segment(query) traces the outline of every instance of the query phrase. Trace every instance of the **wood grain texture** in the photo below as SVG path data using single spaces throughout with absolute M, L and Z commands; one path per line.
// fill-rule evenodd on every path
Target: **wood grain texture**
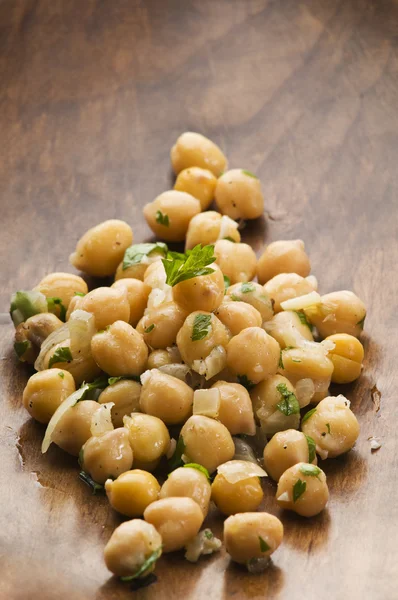
M 228 155 L 231 166 L 251 169 L 261 176 L 269 217 L 248 225 L 243 236 L 258 251 L 265 241 L 304 238 L 322 292 L 353 288 L 369 308 L 364 339 L 366 356 L 364 373 L 356 383 L 344 388 L 361 423 L 361 435 L 353 453 L 324 464 L 332 496 L 327 511 L 310 521 L 284 514 L 285 540 L 265 575 L 254 577 L 229 564 L 225 553 L 192 566 L 177 555 L 168 555 L 159 563 L 157 583 L 134 594 L 143 600 L 245 598 L 391 600 L 397 598 L 398 463 L 396 403 L 397 327 L 398 193 L 398 3 L 391 0 L 107 0 L 0 0 L 0 95 L 1 311 L 7 311 L 10 293 L 17 289 L 28 289 L 49 271 L 69 270 L 68 257 L 82 231 L 104 219 L 118 217 L 132 224 L 137 242 L 151 237 L 142 217 L 141 206 L 172 185 L 168 149 L 183 130 L 198 130 L 218 142 Z M 102 549 L 118 520 L 103 498 L 94 498 L 78 480 L 76 462 L 52 447 L 45 459 L 39 451 L 44 428 L 29 419 L 21 405 L 21 394 L 30 372 L 12 356 L 13 326 L 1 323 L 0 599 L 14 600 L 113 600 L 131 597 L 127 588 L 110 578 L 102 560 Z M 281 515 L 273 501 L 274 485 L 266 484 L 266 510 Z M 372 455 L 367 437 L 379 436 L 384 446 Z M 381 408 L 377 413 L 371 391 L 375 384 L 381 393 Z

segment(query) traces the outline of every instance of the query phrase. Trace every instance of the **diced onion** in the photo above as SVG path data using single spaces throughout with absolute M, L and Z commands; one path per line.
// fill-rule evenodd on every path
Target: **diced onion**
M 203 389 L 194 391 L 193 408 L 193 414 L 205 416 L 213 418 L 217 418 L 219 413 L 220 404 L 221 398 L 220 391 L 217 387 L 212 389 Z
M 247 461 L 257 465 L 258 463 L 253 450 L 251 446 L 244 440 L 237 437 L 232 437 L 235 447 L 235 453 L 233 459 L 234 460 Z
M 235 460 L 231 460 L 221 465 L 217 468 L 217 472 L 223 476 L 228 482 L 232 484 L 254 477 L 266 477 L 267 473 L 257 464 L 252 463 L 251 461 Z
M 286 491 L 280 495 L 277 499 L 277 501 L 282 502 L 290 502 L 290 500 L 289 493 Z
M 206 380 L 208 380 L 224 369 L 226 366 L 227 358 L 226 351 L 224 347 L 219 345 L 212 349 L 212 350 L 207 358 L 203 360 L 197 360 L 193 361 L 192 365 L 192 369 L 198 373 L 204 376 Z
M 169 459 L 172 457 L 175 451 L 177 443 L 175 439 L 173 438 L 171 438 L 168 450 L 166 454 L 166 458 Z
M 180 363 L 174 363 L 170 364 L 163 365 L 157 369 L 161 372 L 174 377 L 183 381 L 186 382 L 187 376 L 191 373 L 190 369 L 187 365 Z
M 180 352 L 177 345 L 172 345 L 174 346 L 167 347 L 166 350 L 169 356 L 172 363 L 182 363 L 182 360 Z
M 72 356 L 74 357 L 78 354 L 85 356 L 89 353 L 91 353 L 91 341 L 94 334 L 96 333 L 95 318 L 93 314 L 83 310 L 77 309 L 71 313 L 68 323 L 70 342 L 70 348 Z
M 42 444 L 41 450 L 43 454 L 47 451 L 52 442 L 52 435 L 60 420 L 63 416 L 71 407 L 75 406 L 89 388 L 88 383 L 77 390 L 69 396 L 62 402 L 53 415 L 48 424 Z
M 220 226 L 220 231 L 217 240 L 221 240 L 229 236 L 231 232 L 231 228 L 237 230 L 238 228 L 238 223 L 233 220 L 229 217 L 225 215 L 221 217 Z
M 190 540 L 186 546 L 185 558 L 191 562 L 197 562 L 201 555 L 208 555 L 220 550 L 222 546 L 222 542 L 212 534 L 211 529 L 205 529 L 197 534 L 192 540 Z
M 36 371 L 40 371 L 44 369 L 44 360 L 48 352 L 55 346 L 69 339 L 69 331 L 68 324 L 64 324 L 59 328 L 49 335 L 44 341 L 41 346 L 40 352 L 35 362 L 34 367 Z
M 379 440 L 373 437 L 370 437 L 369 439 L 370 443 L 370 447 L 372 451 L 375 451 L 379 449 L 382 445 Z
M 318 282 L 317 278 L 313 275 L 310 275 L 305 278 L 309 284 L 313 287 L 314 291 L 317 291 L 318 287 Z
M 309 404 L 315 392 L 315 389 L 313 380 L 309 378 L 304 378 L 297 381 L 295 385 L 295 394 L 301 408 L 303 408 Z
M 152 375 L 152 371 L 156 371 L 156 369 L 149 369 L 147 370 L 141 374 L 140 379 L 141 384 L 144 385 L 148 382 Z
M 114 429 L 111 416 L 111 409 L 115 404 L 114 402 L 110 402 L 104 404 L 99 407 L 97 411 L 93 415 L 91 421 L 90 431 L 92 436 L 97 436 L 112 430 Z
M 283 310 L 295 310 L 295 311 L 304 309 L 310 306 L 316 305 L 321 303 L 321 296 L 315 291 L 314 291 L 307 294 L 286 300 L 280 303 Z

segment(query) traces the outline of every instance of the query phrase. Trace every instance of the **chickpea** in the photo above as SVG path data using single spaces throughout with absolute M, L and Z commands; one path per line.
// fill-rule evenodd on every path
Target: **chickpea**
M 191 367 L 195 361 L 203 360 L 207 358 L 215 347 L 219 346 L 226 347 L 229 341 L 229 336 L 225 327 L 221 322 L 214 314 L 207 312 L 201 312 L 197 311 L 190 314 L 186 319 L 177 336 L 177 345 L 181 355 L 182 360 Z
M 218 419 L 222 424 L 226 426 L 231 435 L 244 434 L 251 435 L 255 435 L 255 424 L 252 403 L 248 391 L 242 385 L 234 383 L 229 383 L 225 381 L 218 381 L 211 387 L 218 389 L 220 393 L 220 403 L 218 415 Z
M 76 390 L 74 379 L 69 372 L 58 369 L 48 369 L 36 373 L 30 377 L 24 390 L 23 395 L 23 404 L 26 409 L 33 418 L 41 423 L 47 424 L 60 404 Z
M 324 398 L 329 386 L 333 370 L 333 363 L 327 355 L 327 352 L 323 349 L 321 344 L 312 344 L 314 345 L 295 348 L 286 348 L 281 353 L 280 372 L 291 381 L 294 383 L 298 380 L 308 378 L 313 380 L 315 385 L 315 393 L 310 402 L 315 403 Z
M 82 447 L 91 436 L 91 424 L 93 415 L 99 409 L 98 402 L 89 400 L 79 402 L 75 405 L 67 410 L 59 420 L 52 434 L 52 441 L 63 450 L 72 455 L 78 456 Z
M 80 239 L 77 244 L 75 252 L 70 255 L 69 259 L 71 264 L 76 268 L 92 276 L 103 277 L 113 275 L 118 265 L 123 258 L 125 250 L 132 244 L 133 238 L 133 234 L 129 225 L 123 221 L 112 219 L 103 222 L 87 231 Z
M 273 434 L 288 429 L 298 429 L 300 421 L 300 407 L 294 392 L 294 388 L 288 379 L 280 375 L 274 375 L 269 378 L 258 383 L 253 389 L 250 394 L 253 404 L 253 409 L 263 429 L 266 434 Z
M 251 512 L 255 511 L 259 506 L 263 499 L 263 490 L 259 478 L 256 476 L 250 477 L 246 479 L 231 483 L 221 474 L 217 474 L 211 486 L 211 497 L 219 509 L 223 514 L 228 516 L 236 513 Z
M 201 205 L 201 210 L 203 211 L 207 210 L 213 199 L 217 181 L 217 179 L 212 172 L 207 169 L 194 166 L 183 170 L 178 175 L 174 187 L 175 190 L 186 192 L 199 200 Z
M 300 341 L 304 340 L 313 341 L 313 337 L 311 329 L 303 322 L 302 322 L 298 313 L 293 311 L 284 311 L 278 313 L 269 321 L 263 324 L 263 328 L 277 341 L 282 349 L 286 348 L 288 346 L 297 346 Z
M 144 206 L 143 211 L 144 216 L 149 226 L 156 236 L 167 241 L 175 242 L 184 240 L 187 232 L 190 220 L 197 214 L 201 212 L 201 205 L 199 201 L 188 193 L 174 190 L 163 192 L 163 193 L 156 197 L 154 201 Z
M 164 349 L 172 345 L 176 342 L 177 334 L 183 325 L 188 312 L 174 301 L 170 302 L 165 302 L 151 309 L 149 309 L 139 322 L 137 326 L 137 331 L 142 335 L 145 342 L 152 348 L 156 348 Z
M 138 279 L 128 278 L 123 278 L 114 282 L 111 288 L 125 288 L 127 291 L 127 296 L 130 308 L 129 324 L 135 327 L 144 314 L 147 304 L 149 294 L 151 290 L 150 287 Z
M 315 452 L 315 445 L 312 439 L 307 440 L 305 434 L 294 429 L 289 429 L 275 434 L 267 444 L 264 449 L 263 457 L 264 459 L 264 467 L 268 474 L 277 482 L 283 473 L 292 466 L 298 463 L 306 463 L 317 464 L 317 460 Z
M 76 295 L 71 298 L 68 308 L 66 312 L 66 321 L 68 321 L 69 320 L 71 315 L 75 310 L 80 309 L 80 305 L 82 301 L 82 297 L 78 295 Z
M 203 466 L 211 473 L 215 471 L 219 465 L 233 458 L 235 451 L 235 447 L 231 436 L 227 428 L 221 423 L 211 418 L 200 415 L 193 415 L 188 420 L 183 427 L 180 434 L 182 436 L 185 446 L 184 452 L 191 462 L 197 463 Z
M 143 566 L 146 561 L 156 552 L 159 558 L 162 552 L 162 539 L 160 535 L 152 525 L 140 519 L 136 519 L 124 522 L 115 529 L 104 550 L 104 557 L 107 568 L 117 576 L 122 577 L 135 575 Z M 143 578 L 150 574 L 155 568 L 155 562 L 138 577 Z
M 233 561 L 242 564 L 249 564 L 257 559 L 267 558 L 278 548 L 282 541 L 283 537 L 283 526 L 280 520 L 276 517 L 265 512 L 247 512 L 249 513 L 238 514 L 228 517 L 224 523 L 224 539 L 227 551 L 230 555 Z
M 51 313 L 40 313 L 28 318 L 27 320 L 16 327 L 15 334 L 15 341 L 14 348 L 20 361 L 32 364 L 34 363 L 39 353 L 39 349 L 46 338 L 54 331 L 64 325 L 57 316 Z
M 227 365 L 238 377 L 246 377 L 251 383 L 256 384 L 263 380 L 268 378 L 276 373 L 280 356 L 280 348 L 278 343 L 262 329 L 257 327 L 249 327 L 231 339 L 227 347 Z
M 101 393 L 98 399 L 98 404 L 103 404 L 111 402 L 115 403 L 111 410 L 111 416 L 114 427 L 123 427 L 123 417 L 139 410 L 140 406 L 139 401 L 140 403 L 141 386 L 138 382 L 126 379 L 123 379 L 105 388 Z
M 116 478 L 122 473 L 131 469 L 133 461 L 133 452 L 130 446 L 128 433 L 124 427 L 121 427 L 98 435 L 92 436 L 86 441 L 82 449 L 81 459 L 82 463 L 82 468 L 91 476 L 93 480 L 100 484 L 104 484 L 109 477 Z
M 166 284 L 166 274 L 164 266 L 162 260 L 157 260 L 149 265 L 145 272 L 144 279 L 144 283 L 148 285 L 152 289 L 158 288 L 163 289 Z
M 351 291 L 344 290 L 327 294 L 321 297 L 321 304 L 304 310 L 309 320 L 317 329 L 321 337 L 324 338 L 337 333 L 345 333 L 358 338 L 362 331 L 366 314 L 366 308 L 363 302 Z
M 349 451 L 354 445 L 359 435 L 359 424 L 354 414 L 349 407 L 350 403 L 344 396 L 340 395 L 336 397 L 329 396 L 320 401 L 316 408 L 307 419 L 303 417 L 302 429 L 305 434 L 311 437 L 315 441 L 317 452 L 323 459 L 330 458 L 334 458 Z
M 137 279 L 143 281 L 147 270 L 154 263 L 161 263 L 161 258 L 165 255 L 161 251 L 157 252 L 155 250 L 149 254 L 143 257 L 140 262 L 131 265 L 125 268 L 123 266 L 124 261 L 122 260 L 118 266 L 116 270 L 115 277 L 115 281 L 117 281 L 125 278 L 132 279 Z
M 223 274 L 217 265 L 212 264 L 212 268 L 214 269 L 212 273 L 196 277 L 177 283 L 173 288 L 173 297 L 174 301 L 184 308 L 187 312 L 202 311 L 211 312 L 217 309 L 220 305 L 224 297 L 225 289 Z
M 317 466 L 301 462 L 287 469 L 281 476 L 279 480 L 276 495 L 276 499 L 279 506 L 287 510 L 291 510 L 304 517 L 311 517 L 320 513 L 325 507 L 328 501 L 329 493 L 325 473 Z
M 227 295 L 222 303 L 214 313 L 231 333 L 234 337 L 243 330 L 249 327 L 261 327 L 262 323 L 262 317 L 258 310 L 249 304 L 242 302 L 231 301 Z
M 305 252 L 304 241 L 299 240 L 282 240 L 274 242 L 267 246 L 258 261 L 257 266 L 257 276 L 260 283 L 264 284 L 277 275 L 283 273 L 295 273 L 304 277 L 309 275 L 311 268 L 309 258 Z
M 146 366 L 148 355 L 148 349 L 141 335 L 130 325 L 122 321 L 117 321 L 107 327 L 109 328 L 105 331 L 94 335 L 91 341 L 91 350 L 94 359 L 101 369 L 110 375 L 115 376 L 140 375 L 144 370 Z
M 233 301 L 238 301 L 250 304 L 260 312 L 263 322 L 268 321 L 273 318 L 273 310 L 271 301 L 261 285 L 254 282 L 246 282 L 242 283 L 238 283 L 233 285 L 228 288 L 226 297 Z
M 213 244 L 220 239 L 230 238 L 235 242 L 240 242 L 241 238 L 238 228 L 238 224 L 227 216 L 223 216 L 219 213 L 215 211 L 208 211 L 194 216 L 189 223 L 188 230 L 186 236 L 186 249 L 191 249 L 199 244 L 206 245 Z
M 335 348 L 329 352 L 329 356 L 334 366 L 331 380 L 335 383 L 344 384 L 353 382 L 360 376 L 362 368 L 362 363 L 364 356 L 364 348 L 357 338 L 348 334 L 341 333 L 329 336 L 325 339 L 332 341 L 335 345 Z
M 207 478 L 204 473 L 195 468 L 186 466 L 178 468 L 170 473 L 167 479 L 162 486 L 159 495 L 159 499 L 171 497 L 186 497 L 190 498 L 196 502 L 202 510 L 204 518 L 206 517 L 208 512 L 211 494 L 211 487 Z
M 130 517 L 141 517 L 148 505 L 157 500 L 159 495 L 160 487 L 155 477 L 149 473 L 138 469 L 125 472 L 118 476 L 116 480 L 108 479 L 105 483 L 105 488 L 108 499 L 111 505 L 115 510 L 124 515 Z
M 176 175 L 185 169 L 192 167 L 199 167 L 210 170 L 218 178 L 226 168 L 227 164 L 226 158 L 219 147 L 209 139 L 199 133 L 193 132 L 184 132 L 177 140 L 171 151 L 171 161 L 173 169 Z
M 281 302 L 304 295 L 308 294 L 317 289 L 316 280 L 314 281 L 309 278 L 305 278 L 295 273 L 279 273 L 273 277 L 264 284 L 264 289 L 268 295 L 274 302 L 274 312 L 278 313 L 282 311 Z
M 225 214 L 234 219 L 254 219 L 261 216 L 264 211 L 264 199 L 261 188 L 260 180 L 254 175 L 247 171 L 240 169 L 232 169 L 220 176 L 217 182 L 215 193 L 215 199 L 217 206 L 222 214 Z
M 151 352 L 148 357 L 147 368 L 151 370 L 152 369 L 156 369 L 160 367 L 168 364 L 172 364 L 172 360 L 170 355 L 168 351 L 163 349 L 158 349 Z
M 256 274 L 256 265 L 257 261 L 255 253 L 248 244 L 240 243 L 235 243 L 228 240 L 220 240 L 215 243 L 214 253 L 217 258 L 216 261 L 222 271 L 230 280 L 231 284 L 242 282 L 247 282 L 254 278 Z
M 140 407 L 143 412 L 160 418 L 167 425 L 171 425 L 185 422 L 188 417 L 192 414 L 193 391 L 187 384 L 173 376 L 155 370 L 150 372 L 143 382 L 142 390 L 140 400 Z
M 129 322 L 130 314 L 130 306 L 127 288 L 122 287 L 99 287 L 90 292 L 84 297 L 79 300 L 77 307 L 80 309 L 94 314 L 96 326 L 98 330 L 102 330 L 117 321 Z
M 52 297 L 60 298 L 65 308 L 67 309 L 71 300 L 75 295 L 76 292 L 87 295 L 88 289 L 86 282 L 80 277 L 71 273 L 55 272 L 44 277 L 34 289 L 43 293 L 47 298 Z
M 51 368 L 54 367 L 69 372 L 73 377 L 77 386 L 81 385 L 85 381 L 92 381 L 101 374 L 101 370 L 93 358 L 90 352 L 86 353 L 72 353 L 72 361 L 60 361 L 52 364 Z M 69 338 L 51 348 L 44 357 L 43 364 L 44 369 L 48 369 L 51 360 L 60 348 L 70 348 L 72 346 Z
M 203 522 L 204 517 L 201 509 L 195 501 L 187 497 L 168 497 L 156 501 L 150 504 L 144 511 L 144 519 L 156 527 L 162 538 L 163 544 L 163 551 L 166 553 L 178 550 L 182 548 L 192 539 L 197 535 Z
M 143 464 L 155 461 L 168 452 L 170 441 L 170 437 L 167 429 L 165 425 L 159 418 L 149 415 L 137 413 L 133 413 L 130 417 L 124 417 L 124 425 L 128 431 L 130 444 L 133 450 L 135 467 L 139 461 Z M 143 468 L 141 464 L 139 468 Z

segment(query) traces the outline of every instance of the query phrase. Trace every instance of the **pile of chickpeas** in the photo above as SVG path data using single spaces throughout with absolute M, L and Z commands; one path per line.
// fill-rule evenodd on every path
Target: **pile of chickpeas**
M 320 296 L 303 240 L 280 240 L 265 246 L 258 259 L 252 248 L 241 241 L 239 222 L 258 218 L 264 214 L 264 200 L 259 179 L 248 170 L 228 169 L 226 157 L 212 141 L 197 133 L 182 133 L 171 150 L 171 162 L 177 177 L 174 189 L 164 192 L 143 208 L 144 218 L 160 242 L 134 244 L 132 228 L 121 220 L 108 220 L 86 231 L 69 260 L 76 269 L 93 277 L 114 277 L 113 284 L 90 290 L 82 277 L 68 273 L 50 273 L 31 290 L 14 293 L 10 313 L 16 327 L 14 347 L 20 360 L 34 365 L 37 372 L 30 377 L 23 393 L 23 405 L 34 419 L 47 425 L 42 451 L 52 444 L 79 458 L 82 479 L 96 491 L 104 490 L 113 509 L 128 519 L 115 529 L 104 550 L 107 568 L 125 581 L 148 576 L 162 553 L 185 549 L 187 559 L 196 562 L 200 556 L 218 551 L 222 544 L 204 524 L 212 502 L 225 517 L 223 540 L 231 559 L 254 572 L 263 570 L 283 539 L 283 526 L 279 518 L 258 509 L 264 497 L 261 481 L 267 474 L 277 483 L 275 498 L 279 507 L 309 518 L 324 510 L 329 496 L 326 476 L 316 459 L 328 460 L 350 451 L 359 436 L 359 424 L 344 395 L 329 396 L 330 383 L 347 384 L 360 376 L 365 349 L 359 340 L 366 313 L 364 304 L 352 291 L 338 291 Z M 166 242 L 185 242 L 185 253 L 170 252 Z M 207 209 L 214 200 L 217 210 Z

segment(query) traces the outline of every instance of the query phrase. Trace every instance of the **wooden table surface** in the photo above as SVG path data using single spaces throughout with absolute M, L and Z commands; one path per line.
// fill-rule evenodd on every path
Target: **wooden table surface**
M 168 555 L 159 563 L 157 583 L 135 593 L 110 577 L 102 561 L 102 548 L 119 520 L 103 498 L 95 498 L 77 479 L 77 464 L 54 446 L 44 458 L 39 451 L 43 428 L 27 417 L 20 398 L 30 370 L 16 362 L 12 348 L 13 328 L 4 317 L 1 324 L 0 600 L 109 600 L 135 597 L 144 600 L 245 598 L 391 600 L 398 598 L 398 572 L 397 356 L 398 61 L 398 3 L 391 0 L 68 0 L 0 0 L 0 95 L 1 311 L 7 312 L 10 294 L 17 289 L 29 289 L 50 271 L 72 270 L 67 261 L 77 239 L 89 227 L 107 218 L 123 218 L 131 224 L 138 242 L 151 236 L 141 214 L 142 205 L 173 185 L 168 150 L 183 130 L 200 131 L 220 144 L 233 166 L 250 169 L 261 177 L 269 217 L 248 225 L 242 235 L 258 251 L 265 241 L 303 238 L 322 292 L 352 288 L 369 307 L 364 340 L 366 355 L 363 376 L 345 390 L 361 423 L 361 436 L 353 452 L 325 464 L 331 495 L 327 511 L 310 521 L 282 514 L 286 532 L 283 546 L 276 552 L 271 568 L 262 576 L 251 576 L 230 564 L 224 553 L 191 566 L 178 555 Z M 281 516 L 273 501 L 274 487 L 266 483 L 266 509 Z M 383 448 L 371 454 L 368 436 L 379 436 Z

